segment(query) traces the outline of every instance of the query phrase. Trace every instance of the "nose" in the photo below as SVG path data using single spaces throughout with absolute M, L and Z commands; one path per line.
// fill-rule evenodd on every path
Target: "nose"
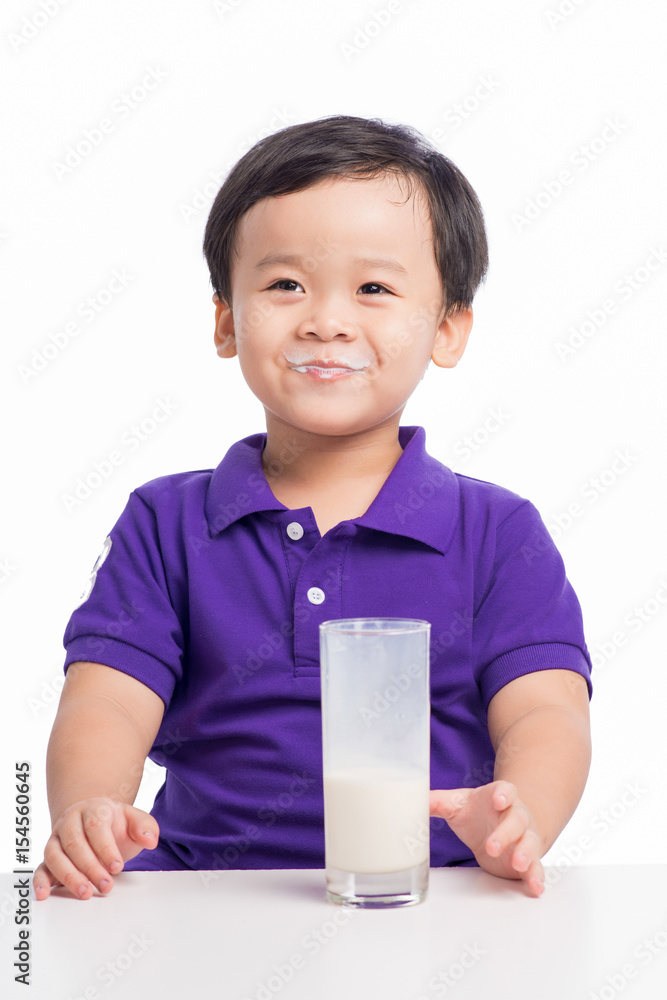
M 349 313 L 349 309 L 342 300 L 342 296 L 332 295 L 311 300 L 311 307 L 305 318 L 298 323 L 297 335 L 306 339 L 315 337 L 323 341 L 328 342 L 337 338 L 348 340 L 353 340 L 357 335 L 356 325 Z

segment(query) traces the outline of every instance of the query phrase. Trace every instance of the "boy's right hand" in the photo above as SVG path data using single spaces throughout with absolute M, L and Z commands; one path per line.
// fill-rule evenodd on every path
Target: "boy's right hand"
M 159 828 L 156 820 L 149 814 L 131 805 L 103 797 L 82 800 L 70 806 L 55 824 L 44 851 L 44 861 L 38 866 L 33 879 L 34 894 L 38 900 L 47 898 L 52 887 L 62 885 L 78 898 L 89 899 L 96 888 L 102 894 L 108 893 L 114 885 L 112 877 L 122 870 L 124 862 L 134 857 L 143 849 L 154 849 L 158 844 Z

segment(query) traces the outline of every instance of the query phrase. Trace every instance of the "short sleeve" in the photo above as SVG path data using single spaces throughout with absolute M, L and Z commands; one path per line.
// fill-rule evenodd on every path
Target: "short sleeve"
M 152 507 L 135 491 L 130 496 L 125 509 L 106 540 L 93 570 L 81 603 L 71 616 L 63 639 L 66 650 L 65 671 L 73 661 L 93 661 L 121 670 L 146 684 L 168 704 L 176 683 L 182 676 L 184 640 L 182 626 L 172 602 L 160 550 L 158 524 Z
M 501 687 L 521 675 L 543 669 L 569 669 L 581 674 L 587 682 L 590 697 L 592 691 L 590 658 L 585 642 L 580 604 L 566 576 L 563 560 L 536 508 L 529 501 L 525 501 L 498 524 L 495 539 L 495 551 L 490 578 L 474 618 L 473 627 L 474 660 L 478 683 L 486 706 Z

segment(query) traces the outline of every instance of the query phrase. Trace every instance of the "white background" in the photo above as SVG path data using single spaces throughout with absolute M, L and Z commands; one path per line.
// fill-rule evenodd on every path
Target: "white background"
M 264 428 L 263 411 L 243 381 L 236 362 L 218 360 L 213 345 L 213 304 L 201 243 L 207 212 L 225 173 L 257 138 L 286 125 L 341 113 L 409 123 L 433 140 L 468 176 L 484 206 L 490 242 L 491 271 L 476 301 L 475 326 L 466 355 L 454 372 L 430 367 L 401 421 L 426 426 L 428 451 L 456 471 L 497 482 L 534 501 L 552 530 L 583 608 L 588 643 L 595 662 L 593 710 L 594 761 L 583 801 L 546 861 L 597 863 L 667 862 L 665 629 L 667 593 L 665 518 L 665 261 L 653 252 L 667 249 L 664 38 L 667 25 L 662 6 L 652 1 L 396 2 L 380 27 L 375 15 L 389 3 L 236 0 L 231 3 L 121 0 L 112 4 L 59 3 L 4 0 L 0 25 L 3 157 L 0 190 L 0 264 L 2 268 L 2 497 L 0 598 L 4 660 L 0 736 L 0 870 L 14 867 L 13 761 L 33 762 L 33 862 L 37 863 L 49 830 L 43 762 L 62 677 L 64 629 L 104 539 L 135 487 L 161 474 L 216 466 L 232 442 Z M 123 461 L 88 497 L 68 509 L 64 498 L 116 449 Z M 106 117 L 112 126 L 92 152 L 58 177 L 58 164 Z M 100 304 L 115 269 L 129 283 L 87 323 L 80 310 L 90 295 Z M 169 400 L 174 412 L 140 442 L 131 429 L 149 418 L 159 400 Z M 153 766 L 137 802 L 148 809 L 161 777 Z M 558 348 L 588 321 L 587 332 L 565 358 Z M 36 358 L 60 335 L 41 371 Z M 75 321 L 79 332 L 67 342 L 61 331 Z M 571 182 L 560 189 L 554 181 L 567 169 Z

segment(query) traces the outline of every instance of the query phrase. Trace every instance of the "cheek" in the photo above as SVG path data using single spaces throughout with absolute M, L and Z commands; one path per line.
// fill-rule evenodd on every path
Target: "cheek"
M 387 369 L 391 366 L 404 369 L 405 376 L 409 373 L 419 379 L 428 364 L 435 335 L 435 324 L 431 316 L 416 310 L 410 310 L 401 315 L 392 325 L 391 329 L 385 331 L 376 344 L 381 366 Z
M 267 361 L 271 352 L 275 353 L 275 339 L 271 334 L 271 319 L 265 316 L 260 308 L 254 307 L 246 308 L 237 316 L 235 324 L 237 353 L 242 368 L 259 372 Z
M 396 340 L 387 342 L 378 352 L 379 368 L 383 375 L 393 382 L 403 385 L 416 384 L 422 377 L 428 365 L 430 354 L 425 350 L 423 345 L 418 345 L 413 341 L 409 342 Z
M 276 307 L 266 299 L 256 299 L 250 298 L 235 315 L 235 326 L 238 340 L 242 342 L 249 341 L 256 341 L 261 334 L 268 332 L 275 317 Z

